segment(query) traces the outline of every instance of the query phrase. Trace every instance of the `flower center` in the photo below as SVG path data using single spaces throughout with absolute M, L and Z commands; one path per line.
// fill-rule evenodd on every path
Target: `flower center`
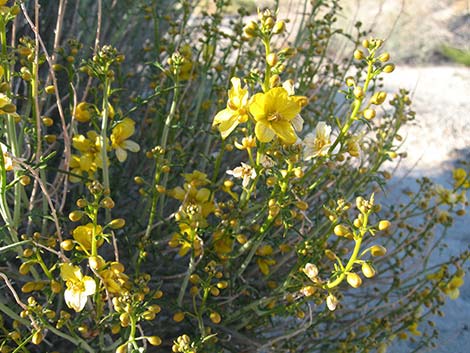
M 273 112 L 275 113 L 270 114 L 267 116 L 267 120 L 270 122 L 273 122 L 278 121 L 282 119 L 282 116 L 277 112 Z

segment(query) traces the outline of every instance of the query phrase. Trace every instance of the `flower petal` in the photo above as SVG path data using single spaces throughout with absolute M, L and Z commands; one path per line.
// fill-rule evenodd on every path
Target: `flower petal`
M 213 122 L 213 126 L 217 125 L 223 122 L 228 120 L 234 115 L 234 111 L 228 108 L 227 108 L 223 110 L 222 110 L 215 115 Z
M 294 130 L 294 129 L 289 121 L 281 120 L 280 121 L 276 121 L 271 124 L 272 128 L 275 132 L 283 141 L 284 142 L 288 144 L 292 144 L 296 142 L 297 138 L 297 136 Z
M 83 286 L 84 284 L 85 289 L 83 293 L 86 295 L 93 295 L 96 291 L 96 283 L 94 279 L 89 276 L 84 276 L 82 280 Z
M 127 140 L 123 142 L 121 146 L 123 146 L 121 147 L 128 150 L 131 152 L 138 152 L 140 151 L 140 147 L 139 144 L 131 140 Z
M 127 158 L 127 151 L 124 149 L 120 147 L 119 147 L 115 149 L 116 155 L 116 156 L 119 162 L 124 162 Z
M 230 135 L 233 130 L 237 127 L 239 123 L 237 115 L 232 115 L 230 119 L 226 121 L 221 122 L 219 126 L 219 130 L 221 134 L 222 139 L 224 139 Z
M 299 115 L 297 115 L 291 122 L 293 126 L 295 131 L 300 132 L 302 130 L 304 121 L 302 117 Z
M 262 142 L 270 142 L 273 138 L 275 136 L 275 132 L 267 125 L 259 121 L 258 121 L 255 126 L 255 134 L 259 141 Z
M 60 275 L 64 281 L 75 281 L 77 278 L 76 274 L 76 270 L 77 266 L 74 266 L 67 262 L 61 265 L 60 266 Z
M 266 99 L 265 94 L 261 93 L 258 93 L 253 96 L 250 106 L 249 104 L 249 110 L 255 120 L 258 121 L 266 118 Z

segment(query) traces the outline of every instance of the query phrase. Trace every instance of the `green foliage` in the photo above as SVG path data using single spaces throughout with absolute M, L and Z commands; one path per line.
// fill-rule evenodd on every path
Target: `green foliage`
M 2 136 L 0 207 L 3 226 L 0 236 L 0 255 L 7 266 L 2 267 L 0 350 L 33 352 L 73 350 L 77 352 L 297 352 L 383 352 L 397 338 L 416 340 L 417 349 L 431 345 L 438 334 L 427 323 L 432 315 L 439 314 L 446 297 L 457 298 L 469 252 L 435 265 L 430 258 L 443 241 L 435 232 L 450 227 L 454 218 L 465 214 L 467 190 L 470 186 L 467 163 L 454 171 L 453 185 L 439 187 L 426 178 L 399 204 L 386 206 L 381 191 L 391 176 L 383 163 L 405 156 L 399 149 L 401 127 L 415 118 L 408 92 L 402 89 L 390 98 L 382 87 L 382 78 L 395 70 L 382 40 L 366 36 L 358 24 L 351 35 L 334 26 L 340 7 L 336 0 L 306 2 L 296 21 L 295 33 L 275 10 L 263 9 L 253 18 L 245 9 L 227 15 L 228 2 L 220 0 L 213 3 L 138 1 L 111 2 L 79 1 L 65 7 L 65 1 L 13 5 L 1 2 L 0 23 L 1 61 L 0 107 Z M 348 57 L 338 59 L 329 44 L 341 38 L 353 48 Z M 30 21 L 37 11 L 39 33 Z

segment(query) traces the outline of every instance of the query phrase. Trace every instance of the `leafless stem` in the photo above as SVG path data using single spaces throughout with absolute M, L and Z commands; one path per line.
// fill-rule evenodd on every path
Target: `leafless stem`
M 65 114 L 61 102 L 58 86 L 57 79 L 54 72 L 53 67 L 53 61 L 51 57 L 48 53 L 47 49 L 40 35 L 39 31 L 37 27 L 32 21 L 27 12 L 24 3 L 21 3 L 21 8 L 26 19 L 31 28 L 35 34 L 36 41 L 41 47 L 43 51 L 49 66 L 49 70 L 52 80 L 55 91 L 57 106 L 61 122 L 62 132 L 63 130 L 64 150 L 64 159 L 62 163 L 61 169 L 68 171 L 70 162 L 71 155 L 71 151 L 70 146 L 71 146 L 70 139 L 67 129 L 67 125 L 65 121 Z M 68 178 L 64 178 L 63 198 L 65 199 L 67 195 L 68 185 Z M 38 5 L 36 8 L 37 12 L 39 11 Z M 35 16 L 39 16 L 38 12 Z M 66 201 L 62 201 L 63 204 Z

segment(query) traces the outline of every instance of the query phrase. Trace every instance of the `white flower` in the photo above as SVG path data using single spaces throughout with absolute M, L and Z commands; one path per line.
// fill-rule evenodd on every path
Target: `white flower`
M 260 164 L 265 168 L 272 168 L 275 164 L 273 160 L 269 157 L 264 154 L 260 156 Z
M 248 164 L 241 162 L 241 166 L 236 168 L 232 170 L 228 170 L 226 173 L 233 176 L 237 178 L 243 179 L 242 184 L 242 186 L 246 188 L 248 185 L 250 181 L 250 179 L 255 179 L 257 175 L 255 169 L 248 165 Z
M 310 133 L 306 135 L 303 141 L 304 147 L 304 159 L 309 160 L 315 158 L 319 156 L 326 156 L 331 145 L 330 135 L 332 130 L 330 126 L 324 122 L 318 122 L 318 123 L 313 133 Z
M 298 113 L 291 121 L 291 123 L 295 131 L 299 132 L 303 129 L 303 125 L 304 121 L 302 117 Z M 293 80 L 286 80 L 282 85 L 282 86 L 287 92 L 289 97 L 290 96 L 294 96 L 295 94 L 294 84 Z

